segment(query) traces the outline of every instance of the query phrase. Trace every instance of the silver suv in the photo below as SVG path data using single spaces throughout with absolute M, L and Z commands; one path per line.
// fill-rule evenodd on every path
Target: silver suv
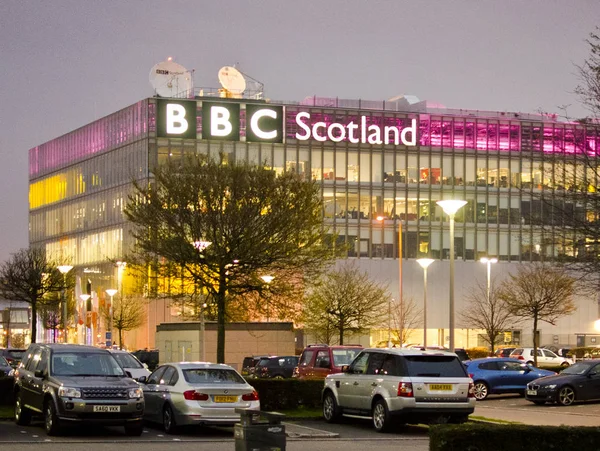
M 140 385 L 128 376 L 112 355 L 106 350 L 88 346 L 64 344 L 32 344 L 28 349 L 19 367 L 15 372 L 15 420 L 18 425 L 28 425 L 33 414 L 43 414 L 45 427 L 47 435 L 57 435 L 64 425 L 85 422 L 99 423 L 109 425 L 123 425 L 128 435 L 138 436 L 143 433 L 144 398 Z
M 469 377 L 464 366 L 455 353 L 440 351 L 423 351 L 411 349 L 376 348 L 363 350 L 343 373 L 326 376 L 322 397 L 324 419 L 329 422 L 334 422 L 344 415 L 362 416 L 372 418 L 374 428 L 380 432 L 387 430 L 393 425 L 445 422 L 458 423 L 465 422 L 474 410 L 476 402 L 474 395 L 473 382 Z

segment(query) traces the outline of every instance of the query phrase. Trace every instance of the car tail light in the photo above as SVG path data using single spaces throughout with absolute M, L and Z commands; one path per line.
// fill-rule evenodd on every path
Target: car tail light
M 520 355 L 516 358 L 520 360 L 525 360 L 523 356 L 521 355 Z
M 473 373 L 469 373 L 469 376 L 472 380 L 474 378 L 474 374 Z
M 299 375 L 299 368 L 296 366 L 293 371 L 293 373 L 292 377 L 298 377 Z
M 402 397 L 409 398 L 413 397 L 413 392 L 412 383 L 409 383 L 403 382 L 398 385 L 398 389 L 397 396 Z
M 474 383 L 472 382 L 469 383 L 468 394 L 468 398 L 474 398 L 475 396 Z
M 185 399 L 188 400 L 205 401 L 209 399 L 209 397 L 207 394 L 199 393 L 194 390 L 188 390 L 183 393 Z
M 242 400 L 245 401 L 257 401 L 259 400 L 259 396 L 256 390 L 255 390 L 251 393 L 247 393 L 242 395 Z

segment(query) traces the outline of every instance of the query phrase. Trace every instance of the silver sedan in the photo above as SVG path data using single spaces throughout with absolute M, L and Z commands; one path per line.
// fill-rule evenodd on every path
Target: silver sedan
M 167 433 L 174 433 L 178 426 L 195 425 L 217 425 L 230 426 L 239 421 L 239 414 L 234 413 L 236 408 L 259 410 L 260 406 L 258 394 L 233 367 L 223 364 L 182 362 L 164 364 L 157 368 L 147 379 L 143 377 L 137 380 L 142 384 L 145 401 L 144 419 L 151 422 L 161 423 Z

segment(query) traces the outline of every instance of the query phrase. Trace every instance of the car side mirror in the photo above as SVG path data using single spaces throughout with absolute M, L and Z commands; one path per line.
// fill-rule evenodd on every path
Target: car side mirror
M 37 378 L 44 378 L 44 371 L 42 370 L 35 370 L 34 372 L 34 376 Z
M 137 382 L 144 384 L 148 383 L 147 382 L 147 378 L 146 376 L 142 376 L 137 379 Z
M 522 369 L 527 373 L 531 371 L 532 371 L 532 367 L 529 365 L 524 364 L 523 366 L 522 364 Z

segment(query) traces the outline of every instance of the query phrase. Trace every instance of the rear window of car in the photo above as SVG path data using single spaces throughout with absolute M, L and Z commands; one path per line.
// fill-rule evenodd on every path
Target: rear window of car
M 249 367 L 254 366 L 255 362 L 255 359 L 251 357 L 247 357 L 243 359 L 242 367 Z
M 513 350 L 511 354 L 512 355 L 521 355 L 523 354 L 523 350 L 522 348 L 518 348 L 518 349 Z
M 236 372 L 234 370 L 220 369 L 212 369 L 198 368 L 196 369 L 184 369 L 183 372 L 184 379 L 191 384 L 212 384 L 235 383 L 246 384 L 245 380 Z
M 405 356 L 405 363 L 407 367 L 407 375 L 415 377 L 466 377 L 467 375 L 465 368 L 457 357 L 453 356 Z
M 354 359 L 363 349 L 358 348 L 354 349 L 332 349 L 333 359 L 333 364 L 338 367 L 351 364 Z

